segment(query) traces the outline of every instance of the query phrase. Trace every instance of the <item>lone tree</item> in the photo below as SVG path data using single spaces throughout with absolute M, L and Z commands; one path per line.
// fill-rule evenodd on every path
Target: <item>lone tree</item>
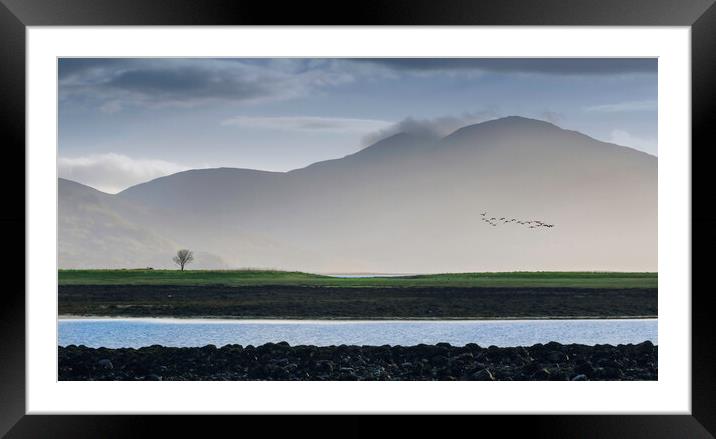
M 187 249 L 182 249 L 176 252 L 178 253 L 173 257 L 173 261 L 180 266 L 181 271 L 183 271 L 186 264 L 192 262 L 194 258 L 193 257 L 193 252 Z

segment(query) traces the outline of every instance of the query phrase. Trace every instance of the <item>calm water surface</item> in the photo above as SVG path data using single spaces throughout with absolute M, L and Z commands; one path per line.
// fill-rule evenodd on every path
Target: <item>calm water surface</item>
M 285 341 L 293 345 L 399 345 L 405 346 L 446 342 L 456 346 L 474 343 L 484 346 L 525 346 L 552 341 L 561 343 L 598 344 L 620 344 L 639 343 L 648 340 L 657 345 L 657 319 L 546 320 L 423 321 L 315 321 L 247 320 L 153 319 L 60 319 L 59 324 L 59 346 L 66 346 L 70 344 L 112 348 L 149 346 L 155 344 L 177 347 L 236 344 L 257 346 L 269 342 Z

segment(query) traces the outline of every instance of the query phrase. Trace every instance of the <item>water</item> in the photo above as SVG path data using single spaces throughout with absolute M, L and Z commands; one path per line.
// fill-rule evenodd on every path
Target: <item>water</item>
M 640 343 L 648 340 L 657 345 L 657 319 L 546 320 L 422 321 L 340 321 L 220 320 L 138 319 L 62 319 L 59 323 L 59 346 L 66 346 L 70 344 L 109 348 L 150 346 L 155 344 L 178 347 L 191 347 L 212 344 L 220 347 L 227 344 L 254 345 L 284 341 L 294 345 L 308 344 L 322 346 L 346 344 L 351 345 L 410 345 L 446 342 L 456 346 L 474 343 L 484 346 L 525 346 L 552 341 L 561 343 L 598 344 L 619 344 Z

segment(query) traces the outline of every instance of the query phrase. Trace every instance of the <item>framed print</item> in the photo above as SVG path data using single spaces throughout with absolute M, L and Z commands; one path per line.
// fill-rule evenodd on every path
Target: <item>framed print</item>
M 707 293 L 694 282 L 705 276 L 705 259 L 694 256 L 712 244 L 709 215 L 693 201 L 709 192 L 707 129 L 712 121 L 716 7 L 709 1 L 552 2 L 533 5 L 526 2 L 381 2 L 356 6 L 354 15 L 340 14 L 326 4 L 291 5 L 280 12 L 254 2 L 117 3 L 72 1 L 59 10 L 53 2 L 2 2 L 4 126 L 12 162 L 25 162 L 25 192 L 7 191 L 16 203 L 2 218 L 7 228 L 25 228 L 24 294 L 13 290 L 2 309 L 7 347 L 2 355 L 3 431 L 11 437 L 35 436 L 47 429 L 74 436 L 91 431 L 137 434 L 140 428 L 163 428 L 165 417 L 144 418 L 144 414 L 318 414 L 363 415 L 339 420 L 352 436 L 368 432 L 367 414 L 474 414 L 509 431 L 551 436 L 713 437 L 714 367 Z M 521 416 L 522 427 L 507 425 L 495 414 Z M 7 171 L 5 187 L 14 188 L 23 177 Z M 20 259 L 12 257 L 5 267 L 18 278 Z

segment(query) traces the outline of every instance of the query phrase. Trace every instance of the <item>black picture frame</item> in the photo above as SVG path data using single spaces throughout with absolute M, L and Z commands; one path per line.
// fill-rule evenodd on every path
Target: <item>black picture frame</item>
M 0 172 L 6 207 L 0 214 L 0 224 L 6 244 L 11 241 L 14 255 L 25 254 L 25 242 L 18 230 L 25 230 L 25 192 L 19 191 L 18 182 L 24 179 L 25 147 L 25 32 L 27 26 L 214 25 L 488 25 L 689 26 L 691 30 L 692 70 L 692 347 L 692 415 L 574 415 L 520 416 L 516 419 L 493 415 L 460 420 L 474 432 L 499 431 L 501 435 L 525 434 L 534 437 L 675 437 L 704 438 L 716 435 L 716 355 L 713 311 L 705 281 L 709 259 L 703 256 L 716 245 L 716 217 L 710 215 L 706 197 L 713 193 L 710 168 L 714 156 L 709 127 L 716 124 L 716 7 L 713 0 L 439 0 L 373 0 L 365 2 L 277 2 L 253 0 L 123 0 L 0 0 L 0 122 L 6 163 L 16 172 Z M 233 417 L 25 415 L 25 299 L 24 257 L 15 256 L 4 260 L 3 269 L 16 284 L 3 290 L 0 323 L 3 345 L 0 349 L 0 433 L 12 437 L 123 437 L 165 433 L 173 430 L 187 434 L 217 431 L 222 427 L 244 431 L 269 427 L 272 434 L 292 434 L 308 428 L 315 435 L 365 436 L 380 433 L 405 435 L 410 430 L 425 432 L 432 428 L 444 433 L 456 426 L 454 417 L 446 421 L 414 416 L 377 429 L 369 416 L 334 416 L 329 420 L 336 425 L 326 429 L 326 420 L 292 417 L 285 422 L 243 418 L 237 422 Z

